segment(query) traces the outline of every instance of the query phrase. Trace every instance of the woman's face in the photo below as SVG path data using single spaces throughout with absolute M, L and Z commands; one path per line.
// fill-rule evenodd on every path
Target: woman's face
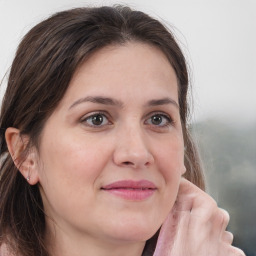
M 129 43 L 122 46 L 111 46 L 101 49 L 90 57 L 75 73 L 67 91 L 60 103 L 46 123 L 41 136 L 37 174 L 44 205 L 47 216 L 47 224 L 49 228 L 52 219 L 67 235 L 77 234 L 107 241 L 144 241 L 150 238 L 158 229 L 163 222 L 174 203 L 176 198 L 181 176 L 184 172 L 183 156 L 184 152 L 182 131 L 179 113 L 177 79 L 174 71 L 164 54 L 155 47 L 140 43 Z

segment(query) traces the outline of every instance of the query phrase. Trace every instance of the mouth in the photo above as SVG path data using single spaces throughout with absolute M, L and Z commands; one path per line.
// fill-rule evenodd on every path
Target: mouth
M 115 196 L 120 197 L 127 200 L 134 201 L 139 201 L 148 199 L 150 197 L 156 192 L 157 188 L 154 183 L 151 182 L 146 180 L 135 181 L 131 180 L 121 180 L 123 181 L 118 181 L 107 185 L 102 187 L 101 190 L 102 190 Z

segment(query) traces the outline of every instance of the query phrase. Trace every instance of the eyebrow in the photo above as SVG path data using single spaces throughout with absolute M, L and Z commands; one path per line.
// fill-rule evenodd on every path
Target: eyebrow
M 123 103 L 120 101 L 112 98 L 99 96 L 86 96 L 88 97 L 81 98 L 74 102 L 69 108 L 70 109 L 82 103 L 89 102 L 100 104 L 107 105 L 122 107 L 123 107 Z M 155 106 L 171 104 L 178 108 L 180 108 L 179 107 L 178 103 L 174 100 L 168 97 L 160 99 L 154 99 L 147 102 L 145 106 L 149 107 L 151 106 Z
M 172 104 L 179 109 L 179 104 L 174 100 L 168 97 L 160 99 L 158 99 L 151 100 L 145 105 L 150 106 L 156 106 L 163 105 Z
M 123 107 L 123 103 L 121 101 L 107 97 L 97 96 L 89 96 L 84 98 L 79 99 L 72 104 L 69 108 L 70 109 L 82 103 L 89 102 L 101 104 L 115 106 Z

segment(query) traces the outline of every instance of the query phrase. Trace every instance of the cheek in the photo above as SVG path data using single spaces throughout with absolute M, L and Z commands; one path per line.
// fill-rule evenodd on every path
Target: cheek
M 104 149 L 99 152 L 100 148 L 92 139 L 88 138 L 77 138 L 73 136 L 68 137 L 66 132 L 65 136 L 56 137 L 53 141 L 47 140 L 44 144 L 42 148 L 42 155 L 41 159 L 43 163 L 44 169 L 45 171 L 50 170 L 51 174 L 49 175 L 54 175 L 54 173 L 62 179 L 72 180 L 75 178 L 82 179 L 87 178 L 91 176 L 97 176 L 102 168 L 106 159 L 104 156 Z
M 165 211 L 168 212 L 170 211 L 176 199 L 179 187 L 181 176 L 184 170 L 184 153 L 183 140 L 173 140 L 175 139 L 169 141 L 171 142 L 162 143 L 162 147 L 158 151 L 158 156 L 157 160 L 158 170 L 160 171 L 163 178 L 164 188 L 163 196 L 165 204 Z
M 67 136 L 57 136 L 52 140 L 45 140 L 41 148 L 40 162 L 41 162 L 40 182 L 43 192 L 44 204 L 47 210 L 57 212 L 62 215 L 65 211 L 66 217 L 73 216 L 73 212 L 79 212 L 83 209 L 89 209 L 93 207 L 95 199 L 95 192 L 98 188 L 96 187 L 97 183 L 95 182 L 101 174 L 104 167 L 109 158 L 106 151 L 103 148 L 99 149 L 99 145 L 88 138 L 83 140 L 80 136 L 80 140 L 73 136 L 72 138 Z
M 160 147 L 158 148 L 157 153 L 157 161 L 161 171 L 166 181 L 166 182 L 176 177 L 180 177 L 182 174 L 184 170 L 184 149 L 183 140 L 181 136 L 176 136 L 173 138 L 171 138 L 162 143 Z

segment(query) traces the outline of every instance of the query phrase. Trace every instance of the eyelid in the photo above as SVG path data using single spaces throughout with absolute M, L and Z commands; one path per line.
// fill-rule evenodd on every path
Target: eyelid
M 114 124 L 111 121 L 111 117 L 106 111 L 98 110 L 100 111 L 95 111 L 88 113 L 84 115 L 83 116 L 80 120 L 81 123 L 85 123 L 88 119 L 96 115 L 101 115 L 105 117 L 108 121 L 108 124 L 98 125 L 100 126 L 87 124 L 86 126 L 91 127 L 98 128 L 102 128 L 108 125 Z
M 147 118 L 151 117 L 155 115 L 160 115 L 164 116 L 169 119 L 172 120 L 172 119 L 171 115 L 167 113 L 164 111 L 154 111 L 150 112 L 149 114 L 147 114 L 145 118 Z
M 85 126 L 98 129 L 106 128 L 108 126 L 113 124 L 113 122 L 112 118 L 110 114 L 104 110 L 96 110 L 98 111 L 93 111 L 86 114 L 81 117 L 83 118 L 80 118 L 80 122 Z M 167 128 L 174 125 L 175 121 L 173 119 L 171 115 L 163 111 L 152 111 L 145 116 L 144 121 L 145 119 L 144 124 L 154 127 L 156 129 L 162 129 Z M 100 115 L 104 116 L 107 120 L 107 124 L 97 125 L 90 124 L 86 121 L 96 115 Z M 151 123 L 149 121 L 154 115 L 158 115 L 161 116 L 166 120 L 166 124 L 159 125 Z
M 162 128 L 168 127 L 174 124 L 175 123 L 173 119 L 170 114 L 165 113 L 167 112 L 158 111 L 154 111 L 150 113 L 146 116 L 145 120 L 146 118 L 145 122 L 150 118 L 151 118 L 155 115 L 159 115 L 165 118 L 166 120 L 167 118 L 168 124 L 164 125 L 160 126 L 162 125 L 157 126 L 157 125 L 150 124 L 155 127 Z

